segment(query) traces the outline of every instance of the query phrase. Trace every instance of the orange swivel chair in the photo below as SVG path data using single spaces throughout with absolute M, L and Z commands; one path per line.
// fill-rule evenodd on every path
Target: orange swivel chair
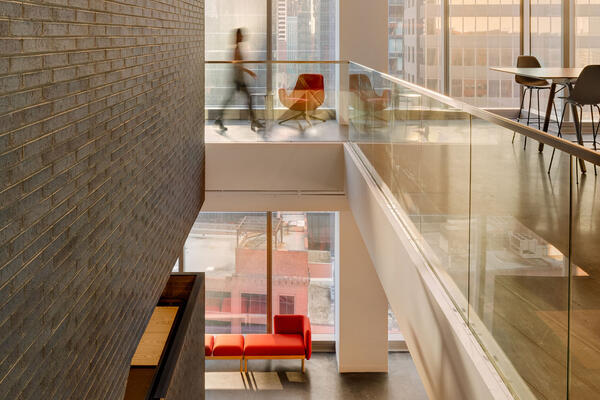
M 390 100 L 390 89 L 383 90 L 382 94 L 378 95 L 374 89 L 368 76 L 364 74 L 351 74 L 349 77 L 349 86 L 350 92 L 354 94 L 357 100 L 364 105 L 364 110 L 363 117 L 368 114 L 372 114 L 376 118 L 380 120 L 385 121 L 384 119 L 375 115 L 375 113 L 383 110 L 388 107 Z M 360 105 L 356 104 L 354 109 L 361 109 Z
M 279 89 L 279 98 L 282 104 L 290 110 L 296 113 L 288 118 L 279 122 L 281 124 L 294 119 L 302 118 L 307 122 L 309 126 L 312 126 L 311 119 L 315 119 L 324 122 L 324 120 L 315 116 L 310 114 L 323 104 L 325 99 L 324 78 L 322 74 L 301 74 L 298 78 L 294 90 L 288 94 L 287 90 L 283 88 Z

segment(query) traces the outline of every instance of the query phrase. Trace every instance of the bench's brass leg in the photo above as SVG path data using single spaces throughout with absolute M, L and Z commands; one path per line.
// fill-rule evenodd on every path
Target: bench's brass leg
M 240 372 L 244 372 L 243 363 L 243 358 L 241 358 L 240 361 Z
M 305 359 L 303 359 L 301 360 L 302 364 L 302 373 L 306 372 L 305 371 Z

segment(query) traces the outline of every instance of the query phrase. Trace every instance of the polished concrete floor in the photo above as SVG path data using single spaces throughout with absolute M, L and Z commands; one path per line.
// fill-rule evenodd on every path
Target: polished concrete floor
M 303 375 L 300 370 L 300 362 L 295 360 L 252 361 L 249 366 L 249 374 L 239 373 L 239 361 L 206 361 L 206 400 L 245 399 L 295 399 L 336 400 L 419 400 L 428 398 L 409 353 L 389 353 L 389 373 L 362 373 L 338 374 L 335 353 L 314 353 L 312 359 L 306 363 L 306 371 Z

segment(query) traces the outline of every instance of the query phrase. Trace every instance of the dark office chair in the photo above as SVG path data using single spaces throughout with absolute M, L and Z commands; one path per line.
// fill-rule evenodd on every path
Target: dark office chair
M 600 114 L 600 65 L 588 65 L 583 69 L 578 78 L 574 88 L 568 97 L 563 97 L 566 103 L 560 120 L 558 136 L 562 137 L 561 130 L 567 105 L 575 105 L 579 111 L 578 126 L 575 128 L 581 133 L 583 126 L 582 120 L 584 107 L 589 105 L 591 114 L 592 130 L 592 141 L 583 141 L 593 143 L 594 150 L 598 150 L 597 143 L 597 137 L 600 126 L 600 120 L 597 127 L 594 122 L 594 108 L 596 108 Z M 556 149 L 554 147 L 548 171 L 550 173 Z M 597 174 L 596 166 L 594 164 L 595 173 Z
M 518 117 L 517 118 L 517 123 L 520 120 L 526 94 L 529 90 L 529 105 L 527 115 L 527 124 L 529 127 L 530 121 L 530 116 L 533 90 L 535 90 L 537 94 L 537 100 L 538 114 L 537 119 L 538 125 L 538 129 L 541 129 L 540 107 L 539 94 L 539 90 L 550 90 L 550 84 L 547 80 L 541 79 L 537 79 L 519 75 L 515 75 L 515 79 L 516 83 L 524 87 L 523 93 L 520 104 Z M 541 65 L 535 56 L 530 56 L 520 55 L 517 59 L 517 68 L 541 68 Z M 554 112 L 558 124 L 558 117 L 555 104 L 553 104 Z M 525 136 L 524 147 L 526 149 L 527 139 Z M 513 136 L 513 143 L 516 135 L 516 132 Z

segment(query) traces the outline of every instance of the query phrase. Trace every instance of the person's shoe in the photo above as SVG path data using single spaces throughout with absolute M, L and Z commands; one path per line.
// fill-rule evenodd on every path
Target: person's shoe
M 251 130 L 255 132 L 258 130 L 264 130 L 265 128 L 265 127 L 260 121 L 256 120 L 253 120 L 251 124 Z
M 227 131 L 227 127 L 225 127 L 222 120 L 220 119 L 216 119 L 214 123 L 218 128 L 220 133 L 223 133 Z

